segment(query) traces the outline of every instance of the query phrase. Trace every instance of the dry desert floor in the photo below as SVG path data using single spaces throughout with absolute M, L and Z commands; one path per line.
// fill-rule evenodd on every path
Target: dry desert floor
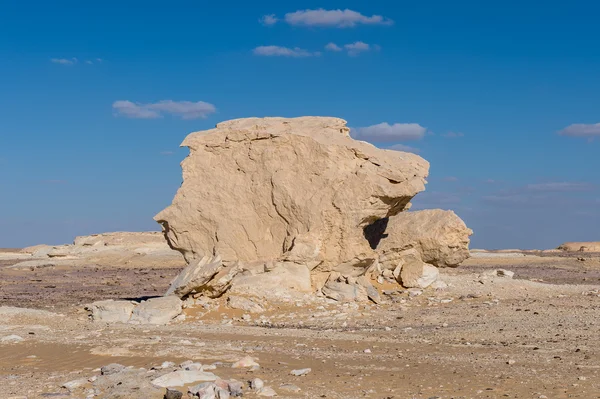
M 322 298 L 302 298 L 268 305 L 268 311 L 260 316 L 226 308 L 222 300 L 216 299 L 205 307 L 185 309 L 186 318 L 164 326 L 91 323 L 82 305 L 102 298 L 137 299 L 163 294 L 172 278 L 181 270 L 177 267 L 48 267 L 23 270 L 9 268 L 16 261 L 4 260 L 0 264 L 0 398 L 60 398 L 113 397 L 62 388 L 66 381 L 95 378 L 99 367 L 113 363 L 150 369 L 168 361 L 178 363 L 188 360 L 217 365 L 213 372 L 222 378 L 247 381 L 258 376 L 284 398 L 446 398 L 600 398 L 600 254 L 553 254 L 538 256 L 518 254 L 478 254 L 456 269 L 442 269 L 442 279 L 450 286 L 443 290 L 410 293 L 397 286 L 379 286 L 386 303 L 337 304 Z M 256 358 L 261 368 L 254 371 L 229 367 L 232 362 L 248 355 Z M 515 272 L 514 277 L 492 277 L 489 273 L 499 268 Z M 289 374 L 292 369 L 312 368 L 309 374 L 299 377 Z M 244 397 L 256 397 L 251 391 L 245 390 Z M 295 393 L 290 384 L 301 389 Z

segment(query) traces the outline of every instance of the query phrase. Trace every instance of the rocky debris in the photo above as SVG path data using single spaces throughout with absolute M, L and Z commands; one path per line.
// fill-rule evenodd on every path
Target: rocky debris
M 138 304 L 131 301 L 119 301 L 111 300 L 97 301 L 84 307 L 90 313 L 90 317 L 94 322 L 145 324 L 166 324 L 178 316 L 182 313 L 182 302 L 177 296 L 168 296 L 164 297 L 151 298 Z
M 345 121 L 336 118 L 303 117 L 299 118 L 248 118 L 219 123 L 215 129 L 190 134 L 181 145 L 190 148 L 190 154 L 182 163 L 184 181 L 170 206 L 154 217 L 162 226 L 170 246 L 180 251 L 190 264 L 208 254 L 220 254 L 225 263 L 240 261 L 245 263 L 261 260 L 286 260 L 330 271 L 347 261 L 356 264 L 374 259 L 374 253 L 363 233 L 363 228 L 377 220 L 398 214 L 407 208 L 411 198 L 423 189 L 429 166 L 425 160 L 414 154 L 379 149 L 368 143 L 351 139 Z
M 223 268 L 223 265 L 220 256 L 204 256 L 199 261 L 191 263 L 174 279 L 165 295 L 176 295 L 180 297 L 183 297 L 195 291 L 201 291 L 204 286 Z
M 265 312 L 265 308 L 251 300 L 243 297 L 237 296 L 229 296 L 227 302 L 228 307 L 235 309 L 243 310 L 252 313 L 261 313 Z
M 250 388 L 256 391 L 262 389 L 264 386 L 264 381 L 259 378 L 255 378 L 250 381 Z
M 490 271 L 488 274 L 493 277 L 497 277 L 513 279 L 515 273 L 511 271 L 502 269 L 495 269 L 497 270 Z
M 116 322 L 127 323 L 130 319 L 136 305 L 130 301 L 102 300 L 104 301 L 97 301 L 85 307 L 91 314 L 91 318 L 95 321 L 112 323 Z
M 325 297 L 341 302 L 366 301 L 368 300 L 368 296 L 367 289 L 363 286 L 357 283 L 356 279 L 351 277 L 345 277 L 338 273 L 332 273 L 329 279 L 321 290 Z
M 167 297 L 152 298 L 146 301 L 141 302 L 133 311 L 131 318 L 129 322 L 136 324 L 166 324 L 182 313 L 182 302 L 177 296 L 165 296 Z
M 388 218 L 382 238 L 377 246 L 377 250 L 380 255 L 379 259 L 383 266 L 391 269 L 395 268 L 396 254 L 412 248 L 418 252 L 423 262 L 439 267 L 456 266 L 469 257 L 469 237 L 473 233 L 454 212 L 436 209 L 411 212 L 404 212 Z
M 413 250 L 409 250 L 401 260 L 400 267 L 400 283 L 407 288 L 426 288 L 438 279 L 439 275 L 438 269 L 434 266 L 423 262 L 419 257 L 419 253 Z
M 562 251 L 569 252 L 600 252 L 600 241 L 595 242 L 567 242 L 560 245 L 557 249 Z
M 182 370 L 174 371 L 157 378 L 151 381 L 153 385 L 165 388 L 172 387 L 178 387 L 193 383 L 200 381 L 215 381 L 218 377 L 212 373 L 199 370 L 192 371 Z
M 62 387 L 69 390 L 69 391 L 73 391 L 78 388 L 79 388 L 88 383 L 88 379 L 78 379 L 76 380 L 70 381 L 63 384 Z
M 274 390 L 274 389 L 268 386 L 264 386 L 264 387 L 256 391 L 257 396 L 272 397 L 277 396 L 277 394 Z

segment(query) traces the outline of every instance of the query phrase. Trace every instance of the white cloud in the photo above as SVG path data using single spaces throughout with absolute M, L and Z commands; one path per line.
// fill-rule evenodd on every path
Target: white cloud
M 280 20 L 274 15 L 276 14 L 269 14 L 271 15 L 267 15 L 263 16 L 259 21 L 262 22 L 260 23 L 266 26 L 271 26 L 277 23 Z
M 90 65 L 94 63 L 93 62 L 89 60 L 86 60 L 85 63 Z
M 343 49 L 336 44 L 332 42 L 329 42 L 325 47 L 325 49 L 330 51 L 339 52 Z
M 442 134 L 443 137 L 448 138 L 459 138 L 464 137 L 464 134 L 459 132 L 449 132 L 445 134 Z
M 396 144 L 391 146 L 387 149 L 396 150 L 394 151 L 408 152 L 417 154 L 421 151 L 419 149 L 414 147 L 402 144 Z
M 196 102 L 164 100 L 156 103 L 141 104 L 125 100 L 121 100 L 113 102 L 113 108 L 117 116 L 121 116 L 140 119 L 150 119 L 162 117 L 166 114 L 170 114 L 185 119 L 190 119 L 205 118 L 216 111 L 215 105 L 201 101 Z
M 351 130 L 354 137 L 361 140 L 377 142 L 390 142 L 412 140 L 417 140 L 423 138 L 428 129 L 416 123 L 396 123 L 392 125 L 385 123 L 381 123 L 375 125 L 353 129 Z
M 53 63 L 64 65 L 72 65 L 78 62 L 78 59 L 74 57 L 69 59 L 63 58 L 52 58 L 50 61 Z
M 358 12 L 348 9 L 326 10 L 321 8 L 315 10 L 307 9 L 285 14 L 285 20 L 289 25 L 298 26 L 336 27 L 341 28 L 354 27 L 360 24 L 371 25 L 389 25 L 394 24 L 392 20 L 383 17 L 379 15 L 365 16 Z
M 368 51 L 372 48 L 371 47 L 370 45 L 361 41 L 358 41 L 353 43 L 344 45 L 346 46 L 343 47 L 348 51 L 348 55 L 352 56 L 356 56 L 360 53 L 363 52 Z
M 304 57 L 318 56 L 321 54 L 318 52 L 310 52 L 304 49 L 298 48 L 290 48 L 279 46 L 275 46 L 272 45 L 268 46 L 262 46 L 256 47 L 253 51 L 254 54 L 260 56 L 278 56 L 299 58 Z
M 565 128 L 559 132 L 560 135 L 574 137 L 580 137 L 589 138 L 600 137 L 600 122 L 595 124 L 573 124 Z

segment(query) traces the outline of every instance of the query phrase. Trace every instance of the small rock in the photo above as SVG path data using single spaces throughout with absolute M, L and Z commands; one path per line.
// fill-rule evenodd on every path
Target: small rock
M 257 391 L 263 388 L 264 386 L 264 382 L 259 378 L 255 378 L 250 381 L 250 386 L 253 390 Z
M 170 387 L 176 387 L 183 386 L 187 384 L 192 383 L 199 381 L 215 381 L 218 377 L 212 373 L 200 371 L 185 371 L 182 370 L 169 373 L 155 379 L 151 382 L 153 385 L 165 388 Z
M 244 387 L 242 382 L 233 379 L 228 381 L 227 381 L 229 389 L 230 395 L 236 397 L 240 396 L 243 396 L 243 387 Z
M 164 396 L 164 399 L 182 399 L 183 395 L 183 393 L 177 390 L 169 389 L 167 388 L 166 392 Z
M 512 365 L 516 363 L 516 361 L 511 359 L 507 361 L 507 364 Z
M 6 336 L 0 339 L 0 342 L 7 343 L 15 343 L 20 342 L 24 340 L 23 338 L 17 335 L 8 335 L 10 336 Z
M 79 379 L 77 380 L 70 381 L 68 382 L 63 384 L 62 387 L 67 389 L 70 391 L 72 391 L 84 385 L 88 382 L 87 379 Z
M 371 353 L 371 350 L 370 349 L 366 349 L 362 352 L 367 353 Z
M 311 368 L 303 368 L 305 369 L 300 369 L 292 370 L 291 373 L 292 375 L 297 376 L 304 376 L 308 374 L 312 371 Z
M 248 368 L 258 366 L 259 368 L 259 364 L 255 362 L 255 361 L 252 357 L 248 356 L 245 357 L 232 364 L 231 368 Z
M 106 366 L 104 366 L 100 369 L 101 373 L 101 375 L 110 375 L 118 373 L 124 370 L 125 368 L 126 367 L 120 364 L 114 363 Z
M 171 368 L 175 366 L 175 363 L 167 361 L 166 361 L 162 363 L 160 367 L 162 369 Z

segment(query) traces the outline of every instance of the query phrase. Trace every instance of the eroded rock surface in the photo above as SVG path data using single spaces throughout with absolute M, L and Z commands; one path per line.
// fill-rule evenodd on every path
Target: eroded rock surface
M 600 252 L 600 241 L 595 242 L 567 242 L 559 246 L 557 249 L 564 251 L 571 252 Z
M 171 247 L 181 251 L 188 262 L 192 263 L 207 255 L 219 254 L 225 263 L 239 261 L 244 263 L 260 260 L 288 260 L 322 270 L 335 270 L 338 265 L 371 262 L 377 257 L 364 236 L 363 228 L 376 220 L 395 215 L 407 208 L 412 197 L 423 190 L 429 166 L 425 160 L 414 154 L 379 149 L 368 143 L 351 139 L 345 120 L 317 116 L 296 118 L 253 118 L 233 120 L 221 123 L 214 129 L 189 135 L 181 145 L 190 148 L 190 154 L 182 163 L 184 181 L 171 205 L 154 217 L 162 226 Z

